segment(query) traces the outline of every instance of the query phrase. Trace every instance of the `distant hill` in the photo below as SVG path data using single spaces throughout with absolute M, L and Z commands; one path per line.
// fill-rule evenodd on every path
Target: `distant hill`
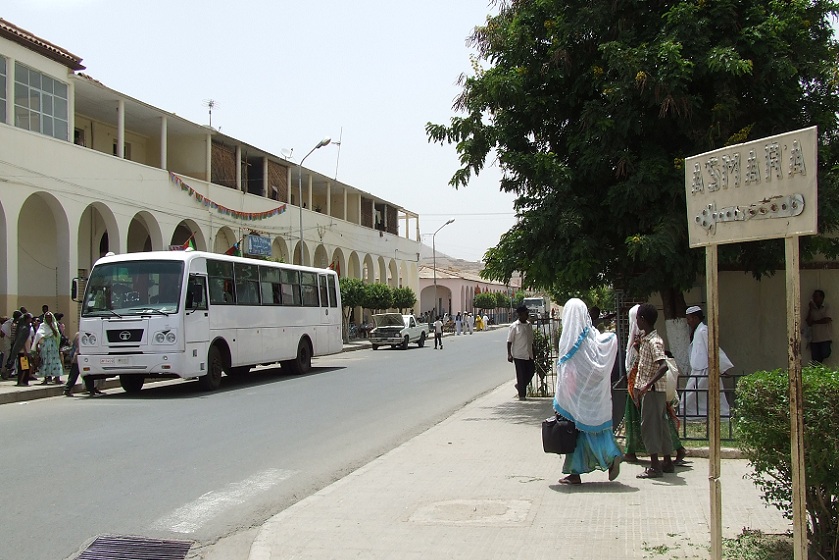
M 436 253 L 436 265 L 438 270 L 443 269 L 468 273 L 478 275 L 484 267 L 483 261 L 469 261 L 447 255 L 438 250 Z M 434 260 L 433 252 L 432 248 L 423 244 L 421 248 L 419 265 L 423 266 L 432 267 Z

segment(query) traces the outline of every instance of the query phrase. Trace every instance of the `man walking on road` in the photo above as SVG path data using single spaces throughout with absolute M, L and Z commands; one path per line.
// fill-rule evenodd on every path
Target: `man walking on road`
M 507 339 L 507 348 L 508 362 L 514 363 L 517 381 L 516 386 L 519 400 L 526 400 L 527 388 L 533 378 L 535 370 L 534 353 L 533 349 L 534 337 L 532 325 L 528 323 L 529 310 L 524 306 L 517 307 L 518 320 L 511 324 Z
M 434 329 L 434 333 L 435 349 L 437 349 L 439 344 L 439 349 L 443 348 L 442 338 L 443 330 L 443 323 L 439 315 L 436 320 L 433 324 Z

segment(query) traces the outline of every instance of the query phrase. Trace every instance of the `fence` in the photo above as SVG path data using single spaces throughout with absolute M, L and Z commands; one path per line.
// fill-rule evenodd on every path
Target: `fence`
M 553 398 L 556 385 L 556 365 L 558 358 L 556 350 L 561 330 L 561 323 L 557 317 L 534 321 L 536 345 L 536 373 L 528 389 L 528 396 Z M 628 310 L 637 302 L 624 300 L 617 296 L 617 313 L 615 319 L 615 331 L 621 344 L 612 377 L 613 426 L 617 437 L 622 437 L 624 432 L 623 421 L 627 397 L 624 356 L 628 327 Z M 709 425 L 707 415 L 700 408 L 706 408 L 708 393 L 708 388 L 686 387 L 688 378 L 683 377 L 684 383 L 680 383 L 680 398 L 683 402 L 687 400 L 693 403 L 694 410 L 686 410 L 683 405 L 676 413 L 679 420 L 679 432 L 681 440 L 707 440 L 709 436 Z M 735 389 L 737 382 L 743 374 L 725 376 L 723 380 L 725 388 L 721 396 L 729 405 L 729 411 L 735 407 Z M 725 441 L 734 440 L 734 430 L 730 414 L 721 415 L 721 425 L 720 440 Z M 691 394 L 694 398 L 687 399 Z

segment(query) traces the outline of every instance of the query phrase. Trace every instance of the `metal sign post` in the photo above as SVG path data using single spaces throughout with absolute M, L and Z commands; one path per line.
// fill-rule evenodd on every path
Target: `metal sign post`
M 717 245 L 722 244 L 784 237 L 786 245 L 787 320 L 789 344 L 789 370 L 792 482 L 795 560 L 807 560 L 806 488 L 804 462 L 800 327 L 801 315 L 798 236 L 817 234 L 817 128 L 811 127 L 690 157 L 685 160 L 685 183 L 690 247 L 706 247 L 706 271 L 708 318 L 709 389 L 708 396 L 710 453 L 709 476 L 711 507 L 711 559 L 720 560 L 722 556 L 720 433 L 718 272 Z

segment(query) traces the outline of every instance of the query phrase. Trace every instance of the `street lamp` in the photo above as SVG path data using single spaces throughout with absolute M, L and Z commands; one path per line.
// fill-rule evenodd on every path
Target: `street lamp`
M 436 234 L 442 229 L 446 226 L 454 222 L 454 219 L 450 219 L 437 229 L 432 235 L 433 268 L 433 278 L 435 301 L 435 321 L 437 316 L 439 316 L 438 299 L 437 286 L 436 263 L 436 246 L 435 242 Z
M 300 260 L 300 264 L 305 266 L 304 257 L 303 232 L 303 219 L 302 176 L 302 165 L 306 158 L 316 150 L 331 143 L 331 138 L 325 137 L 301 159 L 298 165 L 298 182 L 299 198 L 298 202 L 299 210 L 299 232 Z

